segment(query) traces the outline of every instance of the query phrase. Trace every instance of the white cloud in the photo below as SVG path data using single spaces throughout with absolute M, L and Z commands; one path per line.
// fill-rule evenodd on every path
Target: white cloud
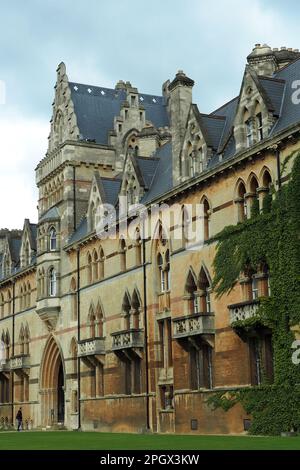
M 14 228 L 22 228 L 23 224 L 24 218 L 28 218 L 33 222 L 37 222 L 37 193 L 34 170 L 38 162 L 44 155 L 47 142 L 47 136 L 49 132 L 49 125 L 46 121 L 42 121 L 35 119 L 27 119 L 19 115 L 16 111 L 6 114 L 0 114 L 0 152 L 1 164 L 0 183 L 1 227 Z

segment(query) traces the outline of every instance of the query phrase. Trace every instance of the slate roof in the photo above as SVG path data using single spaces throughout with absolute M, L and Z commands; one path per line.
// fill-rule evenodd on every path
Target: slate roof
M 299 80 L 300 74 L 300 59 L 299 59 L 285 67 L 276 74 L 275 77 L 285 80 L 285 84 L 283 96 L 283 100 L 281 105 L 281 109 L 280 116 L 273 129 L 272 130 L 272 134 L 276 134 L 291 125 L 295 123 L 300 121 L 300 104 L 293 104 L 292 96 L 296 89 L 292 88 L 293 81 Z
M 84 217 L 79 224 L 76 231 L 72 234 L 70 238 L 68 243 L 71 244 L 76 242 L 80 240 L 86 236 L 87 234 L 87 219 L 88 218 Z
M 122 103 L 126 100 L 126 91 L 122 89 L 118 90 L 69 82 L 71 93 L 71 97 L 73 102 L 80 134 L 80 139 L 86 140 L 87 139 L 94 140 L 99 144 L 108 144 L 108 132 L 114 129 L 114 117 L 119 115 Z M 168 126 L 169 121 L 164 97 L 139 93 L 139 97 L 140 103 L 144 106 L 146 119 L 151 121 L 157 128 L 160 127 Z
M 220 140 L 218 148 L 218 151 L 222 151 L 222 150 L 228 139 L 232 129 L 233 125 L 234 118 L 236 113 L 238 102 L 239 97 L 236 97 L 230 101 L 210 114 L 221 116 L 225 118 L 225 122 L 222 134 Z
M 52 207 L 45 213 L 42 216 L 39 220 L 41 222 L 43 222 L 47 220 L 51 220 L 56 219 L 60 217 L 59 215 L 59 211 L 58 211 L 57 207 Z
M 156 158 L 146 157 L 136 157 L 136 161 L 140 170 L 143 180 L 144 183 L 146 188 L 149 188 L 153 179 L 153 177 L 157 168 L 159 162 L 159 158 L 155 157 Z
M 114 206 L 116 205 L 118 198 L 119 193 L 121 186 L 122 180 L 120 179 L 103 178 L 105 177 L 101 178 L 104 191 L 105 195 L 105 202 Z
M 113 129 L 114 117 L 119 115 L 122 104 L 126 99 L 126 91 L 121 89 L 116 90 L 69 82 L 71 93 L 82 139 L 92 139 L 101 144 L 107 144 L 109 131 Z M 268 106 L 277 118 L 276 122 L 270 132 L 270 136 L 275 135 L 293 124 L 300 123 L 300 104 L 293 104 L 292 96 L 296 89 L 292 87 L 294 81 L 299 80 L 300 72 L 300 59 L 297 59 L 270 77 L 258 76 L 255 80 Z M 193 105 L 198 121 L 207 143 L 213 150 L 213 154 L 208 164 L 208 170 L 217 166 L 223 161 L 232 158 L 236 151 L 233 135 L 233 125 L 239 101 L 238 96 L 211 113 L 205 114 L 199 112 L 197 106 Z M 152 157 L 134 157 L 135 164 L 146 190 L 141 202 L 147 205 L 173 188 L 172 163 L 172 146 L 170 141 L 159 148 Z M 169 121 L 165 101 L 163 97 L 139 93 L 139 98 L 146 111 L 146 119 L 152 121 L 153 125 L 157 127 L 169 126 Z M 122 180 L 122 172 L 114 178 L 96 177 L 107 203 L 117 206 L 118 198 Z M 77 229 L 69 239 L 70 244 L 79 241 L 87 235 L 87 220 L 85 216 L 81 221 Z M 11 239 L 9 243 L 15 263 L 19 262 L 20 239 Z M 59 217 L 58 209 L 54 206 L 41 217 L 40 221 L 51 220 Z M 30 224 L 32 235 L 36 240 L 36 224 Z M 2 255 L 0 255 L 0 267 L 2 262 Z
M 148 203 L 154 199 L 172 189 L 173 185 L 172 164 L 172 146 L 170 141 L 158 149 L 155 155 L 159 160 L 157 165 L 156 170 L 153 176 L 152 183 L 149 189 L 146 193 L 141 201 L 142 204 Z
M 283 80 L 278 80 L 266 77 L 264 78 L 259 78 L 259 81 L 263 88 L 271 103 L 274 110 L 274 114 L 279 117 L 280 113 L 280 112 L 283 94 L 285 83 Z

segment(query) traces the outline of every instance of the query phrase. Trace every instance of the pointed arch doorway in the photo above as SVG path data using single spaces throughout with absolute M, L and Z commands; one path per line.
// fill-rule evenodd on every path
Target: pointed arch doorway
M 41 424 L 44 426 L 52 426 L 58 423 L 64 423 L 65 419 L 65 376 L 62 355 L 59 347 L 52 335 L 46 343 L 42 361 L 40 386 L 41 402 Z

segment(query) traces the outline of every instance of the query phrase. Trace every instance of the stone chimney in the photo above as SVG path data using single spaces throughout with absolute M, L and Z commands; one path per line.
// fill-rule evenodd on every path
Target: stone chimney
M 192 89 L 194 84 L 193 80 L 186 76 L 182 70 L 179 70 L 172 82 L 168 85 L 169 99 L 168 105 L 170 116 L 171 125 L 172 143 L 173 167 L 173 181 L 175 185 L 182 181 L 181 161 L 180 160 L 182 146 L 185 132 L 185 128 L 189 112 L 192 102 Z
M 271 76 L 277 71 L 284 66 L 291 62 L 300 57 L 299 50 L 290 48 L 282 47 L 280 49 L 276 48 L 272 48 L 266 44 L 256 44 L 252 51 L 247 58 L 248 64 L 255 70 L 258 75 Z

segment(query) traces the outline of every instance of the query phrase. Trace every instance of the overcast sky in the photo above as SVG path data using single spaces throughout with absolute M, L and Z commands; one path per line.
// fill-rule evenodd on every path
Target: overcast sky
M 0 183 L 0 227 L 21 228 L 25 217 L 37 222 L 37 192 L 35 186 L 34 168 L 46 152 L 57 65 L 62 61 L 66 63 L 69 80 L 113 88 L 119 79 L 128 80 L 141 91 L 160 95 L 162 83 L 168 78 L 172 79 L 178 69 L 183 69 L 195 82 L 193 100 L 202 112 L 209 112 L 238 94 L 247 56 L 256 43 L 267 43 L 272 47 L 289 47 L 300 48 L 299 25 L 300 5 L 297 1 L 261 0 L 222 0 L 211 2 L 204 0 L 109 0 L 87 0 L 80 2 L 73 0 L 0 0 L 0 155 L 1 160 Z M 6 89 L 5 103 L 1 104 L 4 81 Z

